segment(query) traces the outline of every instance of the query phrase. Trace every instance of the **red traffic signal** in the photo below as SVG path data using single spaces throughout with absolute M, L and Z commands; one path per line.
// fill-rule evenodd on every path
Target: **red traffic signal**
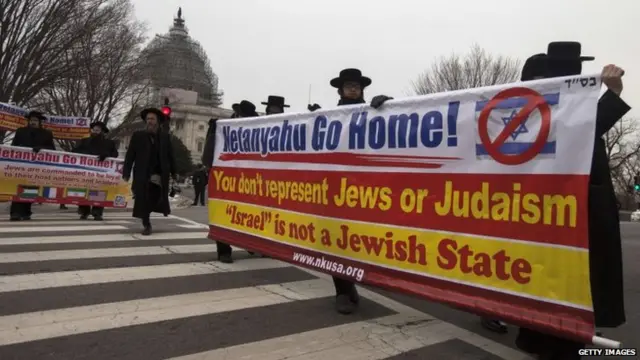
M 163 106 L 161 109 L 162 113 L 166 116 L 169 117 L 171 115 L 172 111 L 170 107 L 168 106 Z

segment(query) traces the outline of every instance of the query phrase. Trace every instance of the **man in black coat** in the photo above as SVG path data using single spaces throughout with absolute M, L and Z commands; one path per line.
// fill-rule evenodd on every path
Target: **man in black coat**
M 192 183 L 194 188 L 195 196 L 194 201 L 192 205 L 196 206 L 199 202 L 201 206 L 205 206 L 205 190 L 208 183 L 208 174 L 206 170 L 202 164 L 198 164 L 197 167 L 192 176 Z
M 27 147 L 31 148 L 36 153 L 43 149 L 50 150 L 55 150 L 54 138 L 52 132 L 43 128 L 42 122 L 47 119 L 41 112 L 35 111 L 30 111 L 25 117 L 27 120 L 27 125 L 16 130 L 11 146 Z M 18 202 L 13 201 L 10 207 L 10 221 L 30 220 L 32 213 L 32 203 Z
M 289 105 L 285 104 L 285 98 L 280 96 L 270 95 L 268 98 L 267 102 L 262 102 L 261 104 L 267 106 L 265 111 L 266 115 L 279 114 L 284 113 L 284 109 L 290 107 Z
M 104 161 L 107 157 L 118 158 L 118 153 L 115 142 L 106 138 L 106 135 L 109 131 L 108 127 L 102 122 L 94 122 L 90 124 L 91 131 L 90 136 L 79 141 L 79 142 L 72 152 L 81 154 L 94 155 L 98 157 L 99 161 Z M 90 214 L 95 218 L 93 219 L 100 222 L 103 218 L 104 207 L 83 205 L 78 207 L 78 211 L 80 215 L 80 220 L 86 220 Z
M 209 122 L 209 126 L 202 158 L 202 162 L 208 173 L 213 164 L 214 156 L 216 133 L 216 119 L 211 119 Z M 238 105 L 234 104 L 234 111 L 237 118 L 246 118 L 258 116 L 255 105 L 247 100 L 243 100 Z M 216 240 L 218 260 L 224 263 L 233 263 L 232 252 L 232 247 L 227 244 Z
M 631 109 L 620 97 L 623 88 L 622 77 L 625 71 L 614 65 L 608 65 L 603 68 L 601 78 L 607 90 L 600 99 L 597 106 L 595 142 L 588 194 L 590 282 L 596 328 L 621 326 L 625 321 L 621 235 L 619 224 L 619 214 L 603 136 Z M 594 57 L 580 56 L 581 44 L 576 42 L 554 42 L 549 44 L 547 54 L 537 54 L 528 59 L 523 69 L 522 80 L 526 81 L 542 78 L 560 77 L 580 74 L 582 70 L 582 62 L 594 60 Z M 522 350 L 539 355 L 541 359 L 554 360 L 564 360 L 579 359 L 578 350 L 586 345 L 521 327 L 515 344 Z
M 133 169 L 133 181 L 132 188 L 135 198 L 133 212 L 133 217 L 141 218 L 144 229 L 141 235 L 149 235 L 153 232 L 150 220 L 150 214 L 154 212 L 168 216 L 170 212 L 169 194 L 170 190 L 169 184 L 170 178 L 176 179 L 176 170 L 174 153 L 172 147 L 170 135 L 162 126 L 166 118 L 160 110 L 155 108 L 148 108 L 141 111 L 141 117 L 146 124 L 146 129 L 137 131 L 132 134 L 125 158 L 123 169 L 123 179 L 128 182 Z
M 365 104 L 364 95 L 364 89 L 372 83 L 371 79 L 363 75 L 360 70 L 353 68 L 349 68 L 341 71 L 338 76 L 330 81 L 330 85 L 336 89 L 340 97 L 337 105 L 340 106 L 361 104 Z M 357 309 L 360 299 L 354 282 L 334 276 L 333 280 L 336 291 L 336 310 L 342 314 L 351 314 Z M 319 104 L 308 104 L 308 111 L 315 111 L 321 108 Z M 379 106 L 386 100 L 392 98 L 381 95 L 373 99 L 380 102 Z

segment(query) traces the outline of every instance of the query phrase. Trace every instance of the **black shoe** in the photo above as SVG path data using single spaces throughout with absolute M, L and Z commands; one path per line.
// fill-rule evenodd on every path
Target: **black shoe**
M 19 221 L 23 219 L 19 216 L 15 215 L 11 215 L 10 217 L 10 221 Z
M 231 255 L 230 254 L 228 255 L 219 255 L 218 258 L 219 261 L 226 264 L 230 264 L 234 262 Z
M 89 215 L 87 214 L 83 214 L 80 216 L 80 220 L 87 220 Z
M 481 325 L 486 329 L 493 332 L 497 333 L 504 334 L 508 332 L 508 329 L 506 325 L 500 321 L 483 318 L 482 320 L 481 318 Z
M 147 236 L 152 234 L 152 228 L 149 224 L 149 226 L 145 226 L 143 231 L 141 233 L 142 235 Z
M 101 215 L 95 215 L 94 218 L 95 221 L 103 221 L 103 216 Z
M 354 313 L 357 308 L 358 303 L 353 301 L 349 295 L 346 294 L 336 295 L 336 309 L 338 313 L 348 315 Z

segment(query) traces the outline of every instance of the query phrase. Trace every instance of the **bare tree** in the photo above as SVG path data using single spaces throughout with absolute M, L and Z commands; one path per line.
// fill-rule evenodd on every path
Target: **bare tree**
M 634 176 L 640 171 L 640 136 L 640 124 L 636 119 L 630 118 L 623 118 L 608 132 L 604 136 L 605 145 L 611 171 L 611 176 L 619 198 L 623 204 L 634 203 L 633 199 L 635 192 L 633 189 Z
M 453 53 L 446 57 L 442 57 L 437 60 L 411 84 L 414 94 L 420 95 L 493 85 L 502 84 L 518 81 L 520 77 L 520 64 L 518 60 L 503 56 L 496 56 L 489 53 L 477 45 L 473 45 L 468 53 L 464 55 Z
M 102 25 L 104 13 L 98 10 L 112 1 L 106 0 L 1 0 L 0 35 L 0 80 L 0 102 L 12 102 L 22 107 L 46 87 L 55 82 L 58 78 L 74 71 L 62 54 L 72 49 L 85 34 Z M 4 139 L 6 132 L 0 130 L 0 138 Z
M 141 96 L 146 85 L 143 79 L 140 54 L 144 40 L 144 26 L 133 17 L 133 8 L 129 0 L 114 0 L 98 9 L 99 16 L 102 20 L 101 26 L 85 31 L 72 47 L 60 55 L 75 70 L 60 77 L 45 87 L 28 103 L 33 107 L 57 115 L 83 116 L 106 124 L 113 118 L 118 119 L 125 115 L 132 102 L 137 102 Z M 74 146 L 73 141 L 59 140 L 59 145 L 68 152 Z

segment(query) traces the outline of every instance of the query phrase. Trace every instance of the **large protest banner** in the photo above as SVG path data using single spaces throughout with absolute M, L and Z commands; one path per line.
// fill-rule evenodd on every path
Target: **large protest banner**
M 366 105 L 347 106 L 325 111 L 217 121 L 214 162 L 209 181 L 210 238 L 343 278 L 402 291 L 512 323 L 591 343 L 594 332 L 593 308 L 590 290 L 587 227 L 587 193 L 595 131 L 595 118 L 601 83 L 598 76 L 553 79 L 481 88 L 390 101 L 377 111 Z
M 130 196 L 130 185 L 122 180 L 122 160 L 111 158 L 101 161 L 95 156 L 76 154 L 64 152 L 43 150 L 37 153 L 28 148 L 8 146 L 0 146 L 0 198 L 11 201 L 84 205 L 123 208 L 127 206 L 127 202 Z
M 43 123 L 44 127 L 52 131 L 55 139 L 66 140 L 79 140 L 88 137 L 90 132 L 90 119 L 82 117 L 44 115 L 48 118 Z M 26 126 L 27 121 L 25 117 L 28 111 L 20 107 L 4 103 L 0 103 L 0 130 L 10 131 L 14 131 L 22 127 Z

